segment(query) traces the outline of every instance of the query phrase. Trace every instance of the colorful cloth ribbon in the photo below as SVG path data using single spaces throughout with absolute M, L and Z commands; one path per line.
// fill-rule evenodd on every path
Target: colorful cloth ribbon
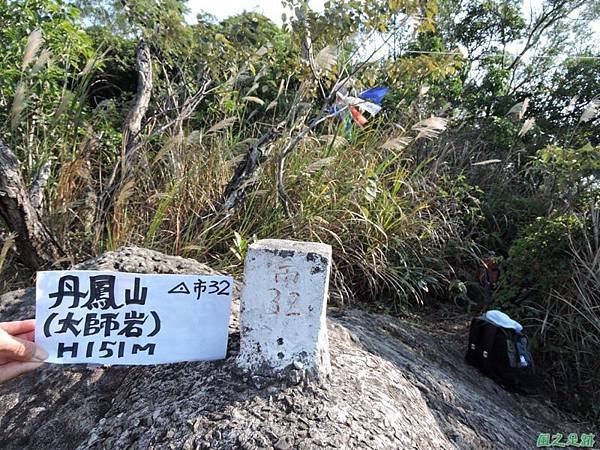
M 386 87 L 374 87 L 361 92 L 357 97 L 344 94 L 345 93 L 339 91 L 336 93 L 338 104 L 333 106 L 329 113 L 333 114 L 339 111 L 340 113 L 346 109 L 339 106 L 344 104 L 347 108 L 353 121 L 362 128 L 368 121 L 362 114 L 367 113 L 373 117 L 380 112 L 383 99 L 390 89 Z

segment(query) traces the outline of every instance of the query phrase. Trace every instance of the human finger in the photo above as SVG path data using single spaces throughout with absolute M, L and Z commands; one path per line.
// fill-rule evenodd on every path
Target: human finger
M 34 335 L 35 335 L 34 331 L 30 331 L 32 332 L 21 334 L 16 336 L 17 338 L 32 342 L 34 342 Z M 13 360 L 0 355 L 0 365 L 1 365 Z
M 14 336 L 20 339 L 32 342 L 34 342 L 35 338 L 35 332 L 33 331 L 32 331 L 25 333 Z
M 42 361 L 48 358 L 48 353 L 43 349 L 32 342 L 12 336 L 6 335 L 1 337 L 0 338 L 0 356 L 16 361 L 26 361 L 35 360 Z
M 1 365 L 0 366 L 0 383 L 2 383 L 39 367 L 44 363 L 40 361 L 18 362 L 14 361 Z
M 8 334 L 15 335 L 26 333 L 35 330 L 35 319 L 28 319 L 29 320 L 3 322 L 0 322 L 0 328 L 7 332 Z

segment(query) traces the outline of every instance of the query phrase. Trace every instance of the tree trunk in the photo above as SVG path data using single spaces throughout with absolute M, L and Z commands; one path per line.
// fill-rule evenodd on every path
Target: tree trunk
M 97 220 L 102 223 L 113 207 L 113 202 L 116 194 L 128 176 L 129 169 L 140 146 L 140 140 L 139 136 L 142 126 L 142 122 L 146 114 L 151 97 L 153 82 L 153 74 L 150 48 L 143 38 L 138 43 L 136 58 L 136 66 L 138 74 L 138 80 L 136 94 L 132 107 L 128 114 L 123 127 L 123 148 L 121 156 L 117 162 L 106 186 L 96 216 Z
M 255 178 L 262 164 L 269 156 L 277 140 L 281 136 L 286 124 L 286 119 L 270 129 L 253 145 L 248 150 L 244 158 L 238 165 L 232 177 L 226 187 L 222 197 L 212 209 L 204 211 L 200 214 L 196 222 L 196 228 L 201 227 L 204 222 L 211 217 L 223 214 L 228 214 L 236 210 L 242 202 L 245 197 L 247 190 Z
M 30 200 L 32 205 L 40 214 L 43 209 L 44 203 L 44 189 L 46 185 L 51 174 L 51 162 L 47 161 L 40 169 L 34 180 L 30 186 L 28 192 L 28 196 Z
M 137 88 L 135 100 L 132 108 L 129 113 L 125 122 L 123 132 L 125 143 L 125 164 L 129 163 L 134 155 L 139 145 L 139 134 L 141 129 L 141 125 L 146 113 L 150 101 L 153 82 L 153 75 L 150 49 L 147 43 L 141 38 L 137 48 L 136 65 L 138 76 Z
M 59 259 L 64 257 L 64 253 L 41 221 L 38 212 L 31 202 L 21 173 L 19 160 L 6 144 L 0 139 L 0 215 L 10 230 L 16 234 L 15 243 L 20 260 L 32 269 L 37 270 L 50 266 Z

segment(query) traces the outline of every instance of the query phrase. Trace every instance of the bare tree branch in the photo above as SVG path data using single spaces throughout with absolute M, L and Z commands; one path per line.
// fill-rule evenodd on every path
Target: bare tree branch
M 51 172 L 51 162 L 47 161 L 40 169 L 32 183 L 29 188 L 28 193 L 29 198 L 33 207 L 39 212 L 43 209 L 44 193 L 44 189 L 50 176 Z
M 222 214 L 229 214 L 239 207 L 246 195 L 248 189 L 256 178 L 262 165 L 272 153 L 273 148 L 277 146 L 279 140 L 286 129 L 294 130 L 299 123 L 305 121 L 305 114 L 300 119 L 297 114 L 302 108 L 307 106 L 303 101 L 309 93 L 313 79 L 309 82 L 306 82 L 299 88 L 294 102 L 285 119 L 274 125 L 265 133 L 248 150 L 244 158 L 238 165 L 226 187 L 222 198 L 209 210 L 202 212 L 197 219 L 196 228 L 200 227 L 208 218 Z M 312 104 L 308 106 L 309 111 Z
M 249 148 L 244 158 L 238 165 L 234 173 L 226 187 L 222 199 L 218 201 L 212 209 L 201 213 L 197 220 L 196 225 L 198 227 L 209 218 L 224 213 L 228 213 L 238 208 L 245 197 L 248 188 L 257 175 L 260 165 L 267 159 L 281 134 L 285 128 L 287 119 L 278 123 L 261 136 L 258 141 Z
M 552 3 L 552 8 L 543 10 L 540 16 L 535 19 L 528 34 L 523 48 L 508 67 L 507 70 L 514 70 L 525 54 L 538 43 L 543 36 L 545 31 L 554 24 L 560 20 L 566 17 L 572 12 L 585 4 L 586 0 L 580 0 L 572 3 L 568 0 L 559 0 Z M 514 72 L 513 77 L 514 80 Z
M 320 117 L 313 119 L 310 124 L 301 131 L 292 139 L 288 143 L 281 152 L 278 161 L 277 184 L 278 196 L 283 205 L 288 216 L 290 215 L 289 204 L 289 199 L 286 193 L 283 181 L 285 162 L 288 156 L 295 148 L 306 136 L 313 129 L 326 120 L 336 116 L 342 110 L 340 110 L 333 113 L 324 115 Z
M 170 95 L 173 106 L 162 112 L 162 113 L 168 120 L 166 123 L 150 133 L 152 136 L 156 136 L 160 135 L 170 128 L 175 127 L 178 131 L 182 130 L 183 123 L 190 118 L 200 103 L 210 92 L 209 88 L 212 83 L 211 78 L 206 78 L 202 80 L 202 86 L 195 94 L 188 97 L 180 104 L 174 93 Z M 176 112 L 175 118 L 168 118 L 168 112 Z

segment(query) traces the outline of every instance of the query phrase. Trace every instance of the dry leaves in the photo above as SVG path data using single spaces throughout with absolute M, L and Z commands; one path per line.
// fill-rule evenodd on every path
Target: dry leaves
M 472 166 L 484 166 L 486 165 L 499 163 L 502 161 L 499 159 L 491 159 L 487 160 L 481 161 L 474 163 L 472 163 Z
M 529 98 L 525 98 L 523 101 L 516 104 L 509 110 L 508 115 L 518 118 L 518 120 L 521 120 L 524 116 L 524 115 L 527 110 L 529 102 Z
M 265 104 L 264 100 L 254 96 L 246 96 L 242 99 L 248 102 L 251 102 L 259 104 L 261 106 L 263 106 Z
M 320 51 L 317 55 L 315 59 L 315 64 L 317 68 L 324 71 L 328 71 L 332 69 L 337 63 L 338 53 L 337 48 L 332 46 L 327 46 Z

